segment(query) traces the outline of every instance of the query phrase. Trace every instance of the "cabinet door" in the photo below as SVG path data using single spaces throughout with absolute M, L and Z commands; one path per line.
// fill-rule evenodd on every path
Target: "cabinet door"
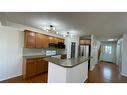
M 48 45 L 49 41 L 48 36 L 42 34 L 36 33 L 36 48 L 48 48 Z
M 56 43 L 56 39 L 55 38 L 50 36 L 49 39 L 49 43 Z
M 82 39 L 84 40 L 80 40 L 80 45 L 90 45 L 91 44 L 91 40 L 87 39 Z
M 26 78 L 29 77 L 36 75 L 36 60 L 34 59 L 27 59 L 26 64 Z
M 42 35 L 42 43 L 43 43 L 42 47 L 44 48 L 48 48 L 49 40 L 48 36 L 46 35 Z
M 41 74 L 41 73 L 45 72 L 45 64 L 43 60 L 41 59 L 37 59 L 36 68 L 36 72 L 37 74 Z
M 36 48 L 42 48 L 43 46 L 43 42 L 42 44 L 43 40 L 42 42 L 43 38 L 42 40 L 42 35 L 38 33 L 36 33 Z
M 80 45 L 84 45 L 84 40 L 80 40 Z
M 44 59 L 45 67 L 45 72 L 48 72 L 48 61 L 45 61 Z
M 64 39 L 60 39 L 59 37 L 58 42 L 64 43 Z
M 30 31 L 26 30 L 25 30 L 24 33 L 24 47 L 27 48 L 35 48 L 35 39 L 36 35 L 35 34 L 37 33 L 33 32 Z
M 59 38 L 55 38 L 55 44 L 58 44 L 59 40 Z

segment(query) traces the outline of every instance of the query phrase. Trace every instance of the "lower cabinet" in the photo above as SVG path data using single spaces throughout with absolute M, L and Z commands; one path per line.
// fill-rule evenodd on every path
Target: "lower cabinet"
M 36 59 L 36 74 L 39 74 L 45 72 L 45 64 L 43 59 Z
M 25 73 L 24 77 L 26 77 L 24 78 L 34 76 L 36 73 L 36 60 L 34 59 L 27 59 L 26 66 L 24 66 L 25 68 L 24 67 Z
M 40 74 L 48 71 L 48 62 L 44 60 L 41 58 L 36 58 L 32 59 L 28 59 L 24 60 L 23 67 L 23 77 L 24 79 L 27 78 Z
M 45 65 L 43 66 L 45 66 L 44 71 L 47 72 L 48 72 L 48 61 L 46 61 L 44 60 Z

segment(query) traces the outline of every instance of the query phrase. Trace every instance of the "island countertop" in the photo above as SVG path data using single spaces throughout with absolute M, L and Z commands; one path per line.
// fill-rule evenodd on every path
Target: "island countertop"
M 36 58 L 44 58 L 54 56 L 61 55 L 65 55 L 63 54 L 57 54 L 53 55 L 35 55 L 27 56 L 23 56 L 24 59 L 30 59 L 33 58 L 31 59 Z
M 67 59 L 60 59 L 52 57 L 49 57 L 42 59 L 48 61 L 54 64 L 67 68 L 71 68 L 83 63 L 83 62 L 87 61 L 91 58 L 93 57 L 84 58 L 86 57 L 82 56 L 82 57 Z

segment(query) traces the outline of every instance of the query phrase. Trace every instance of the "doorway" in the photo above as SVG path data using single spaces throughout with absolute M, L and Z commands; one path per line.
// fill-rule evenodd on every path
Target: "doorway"
M 116 63 L 116 52 L 117 42 L 113 41 L 115 42 L 111 42 L 107 41 L 108 42 L 101 42 L 101 50 L 100 57 L 100 61 L 103 61 L 111 63 Z

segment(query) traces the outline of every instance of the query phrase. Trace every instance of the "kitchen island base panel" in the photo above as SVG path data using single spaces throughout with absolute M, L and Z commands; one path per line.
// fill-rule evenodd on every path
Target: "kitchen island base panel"
M 49 61 L 48 74 L 48 83 L 84 83 L 85 79 L 86 81 L 88 77 L 88 61 L 87 61 L 83 62 L 83 63 L 76 66 L 72 68 L 67 68 L 54 64 L 50 62 Z

